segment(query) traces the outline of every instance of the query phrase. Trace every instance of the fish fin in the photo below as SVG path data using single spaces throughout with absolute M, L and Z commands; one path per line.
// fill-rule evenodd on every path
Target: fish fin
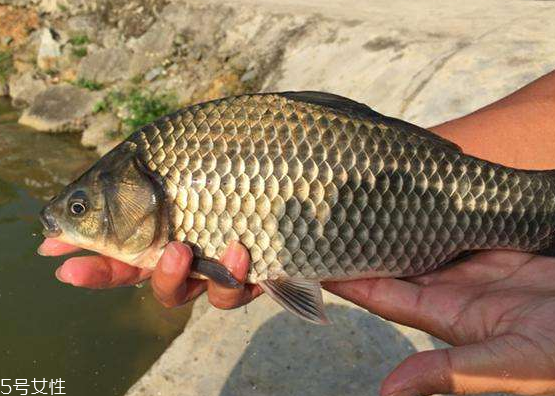
M 353 113 L 362 116 L 371 117 L 382 116 L 365 104 L 360 103 L 342 96 L 324 92 L 312 91 L 290 91 L 277 94 L 288 99 L 326 107 L 349 113 Z
M 292 278 L 285 278 L 287 279 L 268 280 L 259 283 L 262 289 L 274 300 L 287 310 L 299 317 L 313 323 L 325 325 L 330 323 L 325 314 L 320 283 L 316 281 Z
M 297 92 L 291 91 L 276 94 L 291 100 L 303 102 L 326 107 L 350 114 L 369 119 L 376 123 L 380 122 L 387 126 L 395 127 L 423 138 L 431 140 L 438 145 L 456 151 L 462 152 L 461 148 L 454 143 L 428 130 L 402 120 L 383 115 L 373 110 L 365 104 L 337 95 L 323 92 L 311 91 L 301 91 Z
M 192 263 L 191 270 L 196 273 L 202 275 L 211 280 L 225 287 L 237 289 L 242 287 L 242 284 L 236 280 L 229 270 L 221 264 L 215 261 L 208 259 L 195 257 Z

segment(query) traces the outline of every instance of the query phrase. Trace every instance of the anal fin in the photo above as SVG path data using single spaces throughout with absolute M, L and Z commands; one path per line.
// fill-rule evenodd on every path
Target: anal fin
M 321 287 L 319 282 L 305 279 L 287 278 L 286 279 L 268 280 L 259 283 L 262 289 L 274 300 L 287 310 L 299 317 L 310 322 L 323 325 L 331 323 L 326 316 L 324 310 Z

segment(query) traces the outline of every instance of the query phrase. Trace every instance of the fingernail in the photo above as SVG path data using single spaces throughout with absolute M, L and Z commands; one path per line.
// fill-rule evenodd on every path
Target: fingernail
M 241 246 L 240 242 L 234 240 L 230 242 L 222 258 L 222 262 L 223 261 L 231 263 L 236 263 L 243 259 L 244 259 L 244 249 L 241 249 Z
M 181 253 L 177 247 L 172 243 L 171 243 L 166 246 L 161 262 L 161 269 L 164 274 L 169 275 L 174 275 L 178 274 L 182 271 L 183 265 Z
M 56 269 L 55 274 L 56 278 L 61 282 L 66 283 L 71 283 L 70 280 L 71 277 L 70 274 L 65 273 L 68 271 L 64 271 L 64 266 L 61 266 Z
M 37 249 L 37 254 L 38 254 L 42 256 L 46 256 L 46 255 L 42 250 L 44 242 L 40 244 Z

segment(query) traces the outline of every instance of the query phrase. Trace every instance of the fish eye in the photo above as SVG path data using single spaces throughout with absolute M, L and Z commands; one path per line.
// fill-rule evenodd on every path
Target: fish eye
M 72 214 L 76 216 L 82 215 L 86 212 L 87 208 L 87 203 L 85 194 L 81 191 L 77 191 L 79 192 L 74 193 L 68 203 L 69 209 Z
M 81 202 L 73 202 L 70 207 L 71 212 L 75 215 L 79 215 L 83 214 L 86 210 L 86 206 Z

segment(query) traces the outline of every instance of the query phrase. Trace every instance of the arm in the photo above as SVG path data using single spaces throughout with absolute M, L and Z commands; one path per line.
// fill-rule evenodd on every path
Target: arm
M 555 169 L 555 72 L 551 72 L 508 96 L 468 115 L 431 128 L 436 133 L 458 144 L 464 152 L 487 160 L 522 169 Z

